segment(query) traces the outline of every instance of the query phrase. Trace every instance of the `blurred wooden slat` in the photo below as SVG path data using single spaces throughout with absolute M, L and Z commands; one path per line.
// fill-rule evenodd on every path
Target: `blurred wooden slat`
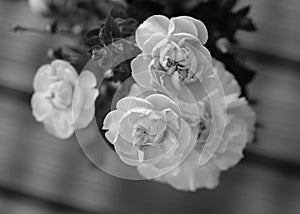
M 12 93 L 0 89 L 0 186 L 7 188 L 48 201 L 65 204 L 95 213 L 214 213 L 243 214 L 261 213 L 265 214 L 282 213 L 293 214 L 299 213 L 300 207 L 300 189 L 299 176 L 270 167 L 262 162 L 258 163 L 247 159 L 236 167 L 223 174 L 221 180 L 221 185 L 214 191 L 201 190 L 195 193 L 178 192 L 166 185 L 152 182 L 121 180 L 108 175 L 92 166 L 89 160 L 84 156 L 75 138 L 64 141 L 56 139 L 48 134 L 32 117 L 29 102 Z M 256 59 L 250 62 L 260 72 L 249 88 L 251 97 L 258 99 L 258 104 L 255 108 L 259 119 L 263 126 L 258 131 L 258 144 L 249 145 L 250 150 L 269 157 L 299 162 L 299 151 L 300 103 L 299 98 L 300 88 L 300 75 L 296 66 L 283 65 L 279 62 L 260 60 Z M 0 35 L 2 39 L 0 43 L 0 85 L 23 91 L 32 92 L 31 86 L 32 78 L 38 66 L 45 62 L 45 52 L 47 47 L 54 46 L 61 42 L 58 38 L 42 37 L 37 35 L 19 34 L 13 34 L 7 31 L 8 24 L 21 23 L 32 25 L 40 25 L 41 21 L 32 15 L 23 2 L 10 1 L 0 1 Z M 254 48 L 266 48 L 265 44 L 259 44 L 260 40 L 245 37 L 245 41 L 249 41 L 248 46 Z M 261 38 L 278 28 L 276 23 L 257 36 Z M 7 204 L 22 206 L 22 201 L 13 202 L 0 200 L 0 208 Z M 279 33 L 271 41 L 275 42 L 284 34 Z M 29 206 L 33 214 L 40 207 Z M 295 42 L 295 37 L 285 37 L 291 39 L 291 43 Z M 261 24 L 264 20 L 263 15 L 259 16 Z M 20 212 L 16 209 L 11 214 Z M 286 54 L 287 48 L 281 53 Z
M 48 48 L 58 47 L 62 44 L 72 44 L 73 40 L 62 36 L 39 35 L 31 33 L 15 33 L 10 30 L 11 27 L 19 24 L 38 28 L 42 28 L 47 22 L 31 12 L 29 8 L 26 4 L 27 1 L 0 1 L 0 38 L 1 36 L 0 45 L 0 84 L 23 91 L 32 92 L 32 79 L 39 66 L 47 62 L 47 52 Z
M 281 159 L 287 159 L 291 161 L 300 163 L 300 157 L 299 153 L 300 149 L 300 131 L 300 102 L 299 98 L 300 90 L 300 81 L 299 64 L 293 64 L 285 63 L 282 61 L 277 61 L 272 58 L 267 59 L 263 57 L 255 57 L 251 61 L 249 57 L 249 64 L 257 69 L 257 74 L 253 82 L 249 86 L 250 97 L 256 100 L 258 105 L 253 106 L 257 114 L 257 119 L 261 126 L 257 131 L 258 143 L 250 147 L 257 153 Z
M 83 214 L 87 212 L 85 212 L 57 206 L 52 206 L 47 203 L 37 200 L 31 199 L 26 196 L 23 196 L 19 194 L 15 194 L 10 192 L 0 192 L 0 213 L 3 214 Z
M 249 162 L 241 164 L 222 175 L 221 184 L 215 191 L 200 190 L 196 193 L 188 193 L 177 191 L 166 185 L 152 182 L 125 181 L 117 179 L 91 167 L 88 160 L 79 149 L 79 145 L 73 137 L 64 143 L 52 137 L 32 118 L 29 106 L 22 101 L 6 93 L 0 95 L 0 134 L 1 138 L 0 145 L 0 184 L 44 199 L 66 203 L 91 212 L 126 213 L 193 213 L 206 212 L 217 213 L 221 212 L 233 214 L 238 213 L 274 213 L 275 211 L 287 213 L 298 213 L 300 202 L 300 188 L 299 177 L 283 173 L 263 165 Z M 211 206 L 217 202 L 219 206 Z
M 258 26 L 258 33 L 239 32 L 239 38 L 243 46 L 249 49 L 259 51 L 273 55 L 287 58 L 296 61 L 300 61 L 300 12 L 300 0 L 295 0 L 275 1 L 273 0 L 240 0 L 237 9 L 242 6 L 251 5 L 252 9 L 251 8 L 250 16 Z

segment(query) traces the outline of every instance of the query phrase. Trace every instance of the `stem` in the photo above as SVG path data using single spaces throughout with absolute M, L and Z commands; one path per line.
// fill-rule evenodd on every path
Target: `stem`
M 10 27 L 10 30 L 14 32 L 22 32 L 38 34 L 42 34 L 59 35 L 70 37 L 76 37 L 77 35 L 70 31 L 65 29 L 58 28 L 54 30 L 52 29 L 51 25 L 47 25 L 43 28 L 38 28 L 26 26 L 19 25 L 15 25 L 15 26 Z

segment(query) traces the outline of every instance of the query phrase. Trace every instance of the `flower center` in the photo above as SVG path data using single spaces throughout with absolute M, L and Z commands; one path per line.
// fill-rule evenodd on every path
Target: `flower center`
M 180 46 L 174 42 L 172 41 L 161 47 L 158 53 L 159 56 L 155 58 L 154 66 L 160 70 L 162 70 L 171 75 L 177 75 L 180 81 L 182 81 L 186 83 L 190 83 L 196 81 L 197 79 L 196 65 L 196 61 L 195 57 L 189 47 L 184 46 Z
M 73 87 L 68 82 L 58 81 L 60 82 L 56 82 L 50 85 L 49 90 L 49 94 L 47 98 L 50 99 L 50 100 L 54 107 L 58 108 L 59 109 L 65 109 L 70 106 L 72 102 L 73 92 Z
M 202 149 L 205 144 L 208 137 L 210 131 L 211 121 L 211 116 L 209 112 L 205 111 L 203 118 L 200 119 L 199 126 L 199 130 L 197 138 L 197 141 L 195 145 L 195 149 L 198 150 L 202 150 Z
M 134 139 L 133 143 L 135 146 L 140 148 L 141 151 L 143 147 L 150 146 L 154 146 L 160 143 L 163 139 L 163 137 L 165 133 L 165 131 L 162 131 L 162 133 L 157 135 L 151 134 L 151 130 L 144 129 L 146 128 L 144 127 L 138 127 L 134 132 Z
M 166 125 L 165 121 L 163 121 L 160 115 L 153 114 L 146 118 L 143 118 L 134 125 L 133 130 L 132 137 L 133 135 L 133 145 L 137 147 L 141 150 L 145 147 L 150 146 L 155 146 L 162 142 L 163 141 L 166 129 Z

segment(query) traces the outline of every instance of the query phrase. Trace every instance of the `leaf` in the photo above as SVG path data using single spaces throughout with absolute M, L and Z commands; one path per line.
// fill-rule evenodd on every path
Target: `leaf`
M 109 14 L 111 14 L 109 15 L 115 18 L 124 18 L 122 19 L 128 18 L 128 15 L 125 9 L 122 5 L 115 5 L 111 10 Z
M 117 23 L 122 34 L 122 38 L 126 38 L 131 36 L 134 35 L 135 35 L 136 27 L 137 29 L 138 24 L 137 20 L 136 20 L 132 18 L 123 19 L 119 18 L 116 18 L 115 20 Z
M 113 38 L 121 38 L 122 35 L 117 23 L 116 22 L 109 14 L 105 20 L 105 23 L 103 27 L 100 30 L 99 36 L 100 42 L 100 44 L 104 46 L 107 45 L 111 44 L 113 40 Z
M 99 34 L 100 29 L 98 28 L 94 29 L 93 29 L 87 32 L 85 36 L 86 38 L 95 37 L 93 36 L 98 36 Z
M 251 19 L 247 18 L 246 18 L 242 20 L 240 24 L 240 28 L 247 31 L 256 31 L 257 29 L 255 25 L 253 23 Z
M 83 44 L 84 42 L 84 46 L 85 45 L 88 47 L 92 47 L 96 45 L 99 45 L 100 44 L 99 37 L 91 37 L 91 38 L 84 40 Z
M 226 0 L 222 3 L 224 4 L 221 6 L 224 11 L 231 11 L 232 9 L 236 4 L 238 0 Z
M 117 24 L 112 16 L 108 15 L 106 19 L 105 25 L 104 27 L 106 31 L 110 36 L 111 34 L 111 37 L 116 38 L 121 38 L 121 33 L 119 28 Z
M 100 45 L 105 46 L 111 44 L 112 40 L 112 36 L 109 34 L 108 33 L 105 28 L 106 27 L 104 27 L 100 29 L 99 37 L 100 43 Z
M 247 15 L 249 12 L 251 8 L 251 6 L 247 6 L 243 8 L 238 10 L 239 11 L 235 12 L 235 16 L 238 17 L 243 17 L 247 16 Z

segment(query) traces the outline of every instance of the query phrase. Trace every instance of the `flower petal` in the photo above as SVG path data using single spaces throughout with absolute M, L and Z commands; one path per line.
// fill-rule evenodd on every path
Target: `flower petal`
M 196 19 L 188 16 L 178 16 L 180 17 L 176 17 L 176 19 L 181 20 L 186 20 L 190 21 L 197 30 L 197 34 L 196 35 L 202 43 L 203 44 L 205 44 L 207 41 L 208 37 L 208 33 L 207 29 L 202 21 Z M 182 21 L 182 23 L 187 23 L 186 21 Z M 179 32 L 180 34 L 180 31 Z
M 168 34 L 175 34 L 183 32 L 186 33 L 190 34 L 196 37 L 198 37 L 198 32 L 196 27 L 190 19 L 188 19 L 184 16 L 178 16 L 180 17 L 171 18 L 168 30 Z
M 116 108 L 121 111 L 126 112 L 134 108 L 141 107 L 141 108 L 154 109 L 154 107 L 150 102 L 145 99 L 144 99 L 137 97 L 131 96 L 127 96 L 129 97 L 125 97 L 118 101 Z
M 151 80 L 151 76 L 149 70 L 149 65 L 151 61 L 151 58 L 148 56 L 141 54 L 139 55 L 131 61 L 132 76 L 137 83 L 143 87 L 151 88 L 150 82 Z
M 58 80 L 57 76 L 55 76 L 56 71 L 55 71 L 51 65 L 44 65 L 40 67 L 34 77 L 33 83 L 33 87 L 34 91 L 39 92 L 46 92 L 48 89 L 51 83 L 52 83 Z
M 91 71 L 85 70 L 86 71 L 82 71 L 79 76 L 78 81 L 78 85 L 79 83 L 80 87 L 87 88 L 93 88 L 97 86 L 97 82 L 96 77 Z
M 149 39 L 149 37 L 155 34 L 159 33 L 163 35 L 167 35 L 167 30 L 170 22 L 168 18 L 164 16 L 160 15 L 153 15 L 146 20 L 137 28 L 136 33 L 136 40 L 138 47 L 142 50 L 143 50 L 143 46 L 145 41 Z
M 119 149 L 117 150 L 123 153 L 121 154 L 125 153 L 123 154 L 130 155 L 136 155 L 138 148 L 133 146 L 133 144 L 129 142 L 124 139 L 119 135 L 118 134 L 116 141 L 114 145 Z M 137 156 L 133 156 L 135 157 Z M 128 156 L 127 157 L 128 159 Z
M 103 128 L 104 130 L 108 130 L 105 135 L 108 140 L 113 144 L 114 144 L 118 134 L 119 124 L 119 122 L 124 113 L 124 112 L 118 110 L 114 110 L 114 111 L 109 112 L 106 116 L 103 122 Z
M 51 117 L 44 121 L 44 124 L 47 131 L 53 135 L 62 139 L 64 139 L 68 138 L 72 135 L 74 131 L 74 127 L 72 123 L 73 122 L 69 120 L 69 116 L 66 115 L 66 112 L 58 111 L 56 111 L 52 113 Z
M 157 33 L 158 34 L 154 34 L 145 41 L 142 48 L 143 52 L 143 54 L 149 56 L 147 55 L 151 56 L 153 54 L 153 50 L 154 48 L 158 43 L 166 38 L 166 35 L 164 35 Z
M 93 105 L 94 107 L 95 101 L 99 95 L 99 90 L 97 89 L 86 89 L 84 93 L 84 105 L 83 107 L 84 109 L 91 108 Z
M 228 143 L 226 151 L 222 153 L 217 153 L 216 158 L 216 162 L 221 170 L 226 170 L 231 167 L 237 164 L 243 156 L 243 149 L 245 148 L 247 141 L 247 132 L 245 124 L 240 124 L 239 130 L 239 134 L 237 135 L 229 142 Z
M 226 70 L 224 64 L 216 60 L 213 60 L 213 67 L 221 82 L 224 90 L 225 95 L 235 94 L 240 95 L 241 93 L 240 87 L 232 74 Z
M 206 58 L 208 62 L 212 62 L 212 58 L 210 53 L 209 50 L 198 41 L 194 40 L 187 40 L 187 45 L 195 51 L 193 52 L 198 51 L 196 52 L 201 52 L 204 57 L 206 57 Z
M 75 85 L 78 77 L 78 75 L 75 69 L 69 62 L 62 60 L 55 60 L 53 61 L 52 61 L 51 65 L 54 68 L 59 79 L 67 81 L 74 85 Z
M 129 142 L 133 142 L 133 138 L 132 136 L 134 123 L 135 125 L 139 119 L 140 120 L 143 116 L 144 117 L 148 115 L 152 112 L 152 110 L 143 108 L 135 108 L 128 111 L 121 117 L 121 118 L 119 122 L 120 127 L 122 127 L 119 130 L 119 135 L 127 141 Z
M 190 155 L 177 167 L 171 171 L 164 175 L 159 177 L 155 178 L 155 180 L 165 183 L 169 184 L 176 189 L 181 190 L 190 191 L 194 191 L 198 188 L 210 188 L 208 189 L 214 188 L 218 185 L 218 181 L 220 173 L 220 171 L 214 162 L 210 162 L 204 166 L 200 166 L 196 163 L 199 156 L 196 151 L 192 151 Z M 141 170 L 138 168 L 139 172 L 143 175 L 145 174 L 146 170 Z
M 95 112 L 95 106 L 91 106 L 90 108 L 86 109 L 83 108 L 80 113 L 79 117 L 76 119 L 75 124 L 75 128 L 78 129 L 86 128 L 92 120 L 94 118 Z
M 53 106 L 50 104 L 48 99 L 45 99 L 45 95 L 43 93 L 39 93 L 38 92 L 34 93 L 31 99 L 31 104 L 33 112 L 33 116 L 35 117 L 37 121 L 41 121 L 45 120 L 48 116 L 50 116 L 53 110 Z
M 136 149 L 130 150 L 128 146 L 127 149 L 129 149 L 125 151 L 127 152 L 123 152 L 122 150 L 126 144 L 126 143 L 129 144 L 129 142 L 128 142 L 120 136 L 119 135 L 116 141 L 116 144 L 115 149 L 121 160 L 125 163 L 132 166 L 136 166 L 140 164 L 138 154 L 138 149 Z M 126 142 L 121 142 L 124 141 Z M 121 145 L 122 143 L 122 147 Z
M 177 104 L 170 98 L 164 95 L 160 94 L 154 94 L 149 96 L 145 99 L 148 101 L 154 106 L 155 110 L 160 111 L 170 108 L 179 115 L 181 115 L 180 110 Z

